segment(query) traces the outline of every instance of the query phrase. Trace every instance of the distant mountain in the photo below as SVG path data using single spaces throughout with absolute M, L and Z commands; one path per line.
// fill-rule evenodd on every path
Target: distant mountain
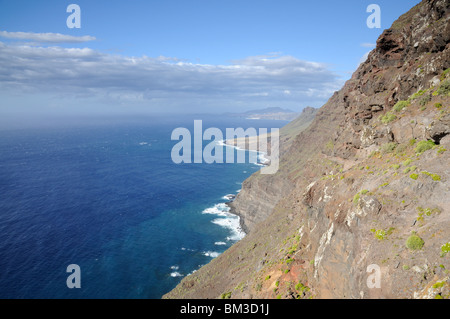
M 270 107 L 265 109 L 257 110 L 252 110 L 240 113 L 226 113 L 223 115 L 234 117 L 253 119 L 264 119 L 279 120 L 292 121 L 301 114 L 291 110 L 278 107 Z

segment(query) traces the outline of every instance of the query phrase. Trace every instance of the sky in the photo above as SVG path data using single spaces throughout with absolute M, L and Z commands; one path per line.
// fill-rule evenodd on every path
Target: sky
M 347 0 L 343 1 L 323 0 L 310 1 L 292 0 L 163 0 L 106 1 L 102 0 L 42 0 L 38 1 L 0 0 L 0 117 L 46 114 L 125 114 L 162 112 L 177 113 L 214 113 L 233 112 L 270 107 L 281 107 L 299 111 L 307 106 L 320 107 L 340 88 L 374 47 L 377 39 L 398 17 L 417 4 L 420 0 Z M 381 10 L 381 28 L 368 28 L 366 20 L 372 13 L 365 11 L 370 4 L 378 4 Z M 67 18 L 72 14 L 66 10 L 71 3 L 80 7 L 80 28 L 68 28 Z

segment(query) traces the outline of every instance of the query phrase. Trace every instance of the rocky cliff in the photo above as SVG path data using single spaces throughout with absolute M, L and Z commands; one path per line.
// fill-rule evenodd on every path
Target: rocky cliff
M 340 91 L 335 93 L 317 113 L 312 124 L 295 136 L 282 156 L 278 173 L 268 178 L 257 173 L 244 183 L 242 191 L 234 203 L 234 210 L 244 218 L 249 234 L 219 257 L 182 281 L 166 298 L 450 298 L 450 200 L 449 196 L 450 162 L 450 28 L 450 2 L 443 0 L 424 0 L 401 17 L 379 37 L 376 47 Z
M 241 217 L 241 226 L 247 233 L 254 229 L 257 224 L 269 216 L 276 204 L 283 195 L 290 192 L 295 185 L 293 177 L 288 174 L 263 175 L 258 173 L 252 176 L 243 183 L 242 191 L 238 194 L 236 200 L 229 204 L 233 212 Z M 306 107 L 298 117 L 280 130 L 280 151 L 281 162 L 298 135 L 309 127 L 318 111 L 317 109 L 310 107 Z M 245 149 L 244 142 L 238 143 L 238 146 Z M 286 172 L 282 168 L 280 172 Z M 270 141 L 270 133 L 268 139 Z M 247 145 L 251 145 L 251 141 Z

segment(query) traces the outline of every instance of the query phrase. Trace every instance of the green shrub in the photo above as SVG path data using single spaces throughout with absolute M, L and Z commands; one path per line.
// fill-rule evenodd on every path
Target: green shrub
M 440 181 L 441 179 L 440 175 L 435 174 L 431 174 L 432 179 L 435 181 Z
M 423 90 L 419 90 L 419 91 L 410 96 L 411 97 L 407 100 L 411 101 L 419 97 L 420 96 L 421 96 L 427 91 Z
M 414 179 L 412 180 L 417 180 L 419 176 L 420 175 L 414 173 L 410 175 L 410 178 Z
M 397 119 L 396 115 L 390 112 L 387 112 L 383 117 L 382 115 L 381 121 L 383 124 L 387 124 Z
M 325 149 L 332 150 L 334 149 L 334 145 L 333 140 L 332 142 L 331 140 L 327 142 L 325 147 L 327 148 Z
M 409 102 L 407 101 L 399 101 L 394 105 L 393 109 L 395 112 L 399 112 L 409 105 Z
M 441 247 L 441 257 L 444 257 L 449 251 L 450 253 L 450 242 L 449 242 L 445 244 Z
M 354 196 L 353 200 L 353 204 L 357 205 L 360 199 L 360 193 L 358 193 Z
M 384 144 L 381 147 L 381 151 L 384 153 L 392 153 L 395 149 L 397 146 L 397 144 L 393 142 L 388 143 Z
M 450 68 L 448 68 L 441 74 L 440 81 L 446 80 L 445 79 L 447 75 L 448 73 L 449 75 L 450 69 Z
M 418 142 L 416 147 L 415 150 L 416 153 L 421 154 L 426 151 L 433 148 L 435 145 L 435 143 L 433 141 L 429 140 L 424 140 L 426 141 L 422 141 Z
M 432 286 L 433 290 L 434 289 L 442 288 L 444 286 L 445 282 L 446 281 L 441 281 L 443 282 L 437 282 L 433 285 Z
M 426 171 L 422 171 L 421 173 L 425 175 L 429 176 L 435 181 L 440 181 L 441 179 L 441 177 L 439 175 L 431 173 Z
M 435 103 L 434 105 L 437 109 L 441 109 L 442 108 L 442 104 L 440 103 Z
M 450 95 L 450 80 L 447 80 L 443 82 L 435 93 L 437 95 Z
M 411 164 L 412 160 L 410 159 L 405 160 L 402 164 L 404 166 L 409 166 Z
M 309 289 L 310 288 L 306 286 L 300 282 L 299 283 L 295 285 L 295 289 L 298 291 L 303 292 L 311 290 Z
M 375 236 L 378 240 L 382 240 L 385 239 L 386 235 L 386 232 L 383 230 L 378 230 L 375 232 Z
M 232 294 L 232 292 L 229 292 L 221 294 L 220 299 L 230 299 Z
M 431 96 L 429 95 L 427 95 L 423 97 L 419 102 L 419 103 L 421 106 L 425 106 L 427 104 L 431 101 Z
M 406 247 L 410 249 L 411 250 L 419 250 L 423 247 L 425 242 L 424 242 L 422 238 L 421 238 L 415 234 L 413 234 L 409 236 L 405 243 Z

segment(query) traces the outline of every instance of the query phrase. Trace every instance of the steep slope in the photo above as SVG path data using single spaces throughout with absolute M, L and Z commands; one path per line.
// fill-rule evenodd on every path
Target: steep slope
M 276 204 L 283 194 L 289 193 L 294 188 L 294 176 L 290 176 L 283 161 L 284 155 L 288 153 L 290 148 L 299 134 L 307 129 L 311 124 L 318 111 L 317 109 L 310 107 L 306 107 L 298 117 L 280 130 L 280 169 L 280 173 L 273 175 L 264 175 L 257 173 L 252 176 L 243 183 L 242 191 L 238 194 L 235 201 L 230 204 L 232 212 L 240 216 L 242 227 L 247 233 L 253 229 L 255 225 L 269 216 Z M 246 148 L 242 144 L 241 148 Z
M 311 125 L 297 136 L 287 152 L 282 156 L 279 172 L 266 180 L 258 173 L 244 183 L 242 192 L 235 202 L 235 211 L 245 219 L 253 218 L 248 228 L 250 232 L 246 237 L 210 263 L 182 281 L 166 298 L 216 298 L 223 296 L 238 298 L 449 298 L 450 202 L 449 194 L 450 162 L 449 156 L 450 140 L 450 53 L 449 0 L 424 0 L 401 17 L 381 35 L 374 50 L 339 92 L 335 93 L 319 111 Z M 373 269 L 380 269 L 379 288 L 367 283 Z

